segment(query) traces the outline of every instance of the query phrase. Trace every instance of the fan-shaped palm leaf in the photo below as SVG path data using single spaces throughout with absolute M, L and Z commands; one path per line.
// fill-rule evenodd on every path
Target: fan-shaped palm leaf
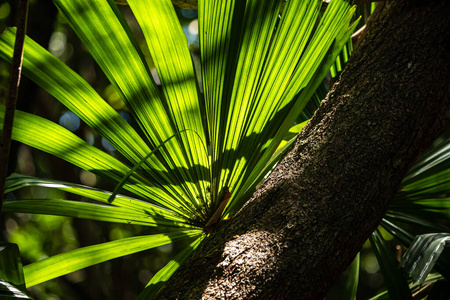
M 140 49 L 120 11 L 112 0 L 54 0 L 55 4 L 96 60 L 135 118 L 145 136 L 140 136 L 78 75 L 30 39 L 25 39 L 24 74 L 34 80 L 112 144 L 127 160 L 122 162 L 88 144 L 61 126 L 34 115 L 17 111 L 13 139 L 59 157 L 114 182 L 117 186 L 113 193 L 73 184 L 14 175 L 8 179 L 8 190 L 12 191 L 25 186 L 45 186 L 103 202 L 99 204 L 57 199 L 25 199 L 6 202 L 4 210 L 60 215 L 123 223 L 169 227 L 178 230 L 172 233 L 131 238 L 82 248 L 33 263 L 25 268 L 26 284 L 30 286 L 93 264 L 181 239 L 198 238 L 154 278 L 141 297 L 152 295 L 203 239 L 201 227 L 233 214 L 243 203 L 288 147 L 289 143 L 276 152 L 284 138 L 289 138 L 288 132 L 297 133 L 302 125 L 291 128 L 347 42 L 356 25 L 350 23 L 354 9 L 346 0 L 332 0 L 324 14 L 320 12 L 321 0 L 288 0 L 280 16 L 281 0 L 219 0 L 199 0 L 199 25 L 204 97 L 199 96 L 194 70 L 185 38 L 169 0 L 147 1 L 128 0 L 142 30 L 161 81 L 161 90 L 156 86 Z M 15 29 L 8 29 L 0 38 L 0 57 L 7 61 L 11 60 Z M 116 194 L 122 186 L 137 198 Z M 232 193 L 225 211 L 224 194 L 228 189 Z M 202 118 L 203 103 L 206 108 L 207 126 Z

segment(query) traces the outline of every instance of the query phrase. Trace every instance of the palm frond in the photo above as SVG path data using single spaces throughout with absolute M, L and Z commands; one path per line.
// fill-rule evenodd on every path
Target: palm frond
M 151 235 L 126 238 L 104 243 L 81 248 L 57 255 L 31 264 L 24 267 L 24 274 L 27 287 L 30 287 L 40 283 L 102 262 L 127 255 L 157 247 L 184 239 L 191 238 L 201 235 L 203 232 L 199 230 L 192 230 L 173 233 Z
M 169 0 L 151 1 L 128 1 L 143 32 L 161 82 L 160 88 L 155 84 L 146 61 L 122 14 L 112 0 L 54 0 L 55 4 L 104 72 L 136 120 L 145 136 L 141 136 L 108 105 L 87 82 L 33 41 L 27 37 L 24 59 L 25 74 L 35 81 L 111 143 L 127 160 L 122 162 L 90 145 L 59 125 L 34 115 L 17 111 L 13 139 L 54 155 L 116 183 L 113 193 L 80 185 L 15 175 L 8 179 L 8 192 L 27 186 L 42 186 L 61 190 L 97 201 L 102 204 L 58 199 L 26 199 L 6 202 L 6 211 L 50 214 L 113 222 L 176 228 L 177 232 L 124 239 L 78 249 L 31 264 L 25 268 L 26 283 L 30 286 L 106 260 L 166 244 L 177 240 L 198 237 L 153 278 L 141 297 L 155 294 L 180 263 L 188 257 L 206 235 L 198 228 L 203 227 L 222 211 L 217 209 L 230 189 L 232 195 L 221 217 L 230 217 L 248 198 L 258 185 L 295 141 L 295 137 L 315 108 L 300 115 L 314 94 L 315 104 L 319 104 L 322 81 L 347 43 L 357 23 L 351 22 L 355 9 L 347 0 L 332 0 L 324 14 L 320 12 L 321 0 L 289 0 L 281 11 L 283 0 L 199 0 L 199 28 L 204 98 L 199 94 L 194 69 L 185 37 Z M 8 62 L 11 58 L 14 29 L 9 29 L 0 38 L 0 57 Z M 135 194 L 136 198 L 117 194 L 122 187 Z M 206 120 L 202 119 L 202 106 L 206 108 Z

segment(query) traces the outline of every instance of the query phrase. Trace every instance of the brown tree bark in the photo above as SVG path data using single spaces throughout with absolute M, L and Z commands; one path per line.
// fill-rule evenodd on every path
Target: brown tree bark
M 284 157 L 275 170 L 239 213 L 204 241 L 197 251 L 174 275 L 159 295 L 160 299 L 322 299 L 333 282 L 352 260 L 370 234 L 378 225 L 405 174 L 425 148 L 448 127 L 450 119 L 450 6 L 447 0 L 437 1 L 400 0 L 380 3 L 377 13 L 367 26 L 363 37 L 341 77 L 304 130 L 300 133 L 292 150 Z

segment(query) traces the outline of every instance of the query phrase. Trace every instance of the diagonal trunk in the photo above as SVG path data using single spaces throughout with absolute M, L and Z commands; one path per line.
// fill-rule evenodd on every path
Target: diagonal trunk
M 268 179 L 234 218 L 203 242 L 196 253 L 181 267 L 166 285 L 159 298 L 200 299 L 322 299 L 335 278 L 347 267 L 370 234 L 378 225 L 405 174 L 423 150 L 448 126 L 450 119 L 450 6 L 447 0 L 439 1 L 398 0 L 380 3 L 376 16 L 369 23 L 358 47 L 341 77 L 310 122 L 300 134 L 294 147 L 283 159 Z

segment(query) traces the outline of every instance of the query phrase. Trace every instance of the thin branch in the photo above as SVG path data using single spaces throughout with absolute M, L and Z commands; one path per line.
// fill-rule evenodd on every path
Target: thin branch
M 398 262 L 400 262 L 402 257 L 402 247 L 399 245 L 397 245 L 395 249 L 396 249 L 396 258 Z
M 364 33 L 366 26 L 365 24 L 364 26 L 363 26 L 355 32 L 353 33 L 351 37 L 353 44 L 353 45 L 357 45 L 356 44 L 360 39 L 361 38 L 363 33 Z
M 430 291 L 433 286 L 433 283 L 431 283 L 424 286 L 412 295 L 413 299 L 416 300 L 422 299 L 429 294 Z
M 11 67 L 9 88 L 5 105 L 5 112 L 2 135 L 0 159 L 0 218 L 1 216 L 5 186 L 7 174 L 13 124 L 18 92 L 20 81 L 22 66 L 24 41 L 27 24 L 28 8 L 29 0 L 20 0 L 19 4 L 17 24 L 17 30 Z
M 231 194 L 228 188 L 228 186 L 225 190 L 224 194 L 223 199 L 218 208 L 210 219 L 207 223 L 204 228 L 206 232 L 210 233 L 211 231 L 211 227 L 219 221 L 219 219 L 223 212 L 228 202 L 231 197 Z

